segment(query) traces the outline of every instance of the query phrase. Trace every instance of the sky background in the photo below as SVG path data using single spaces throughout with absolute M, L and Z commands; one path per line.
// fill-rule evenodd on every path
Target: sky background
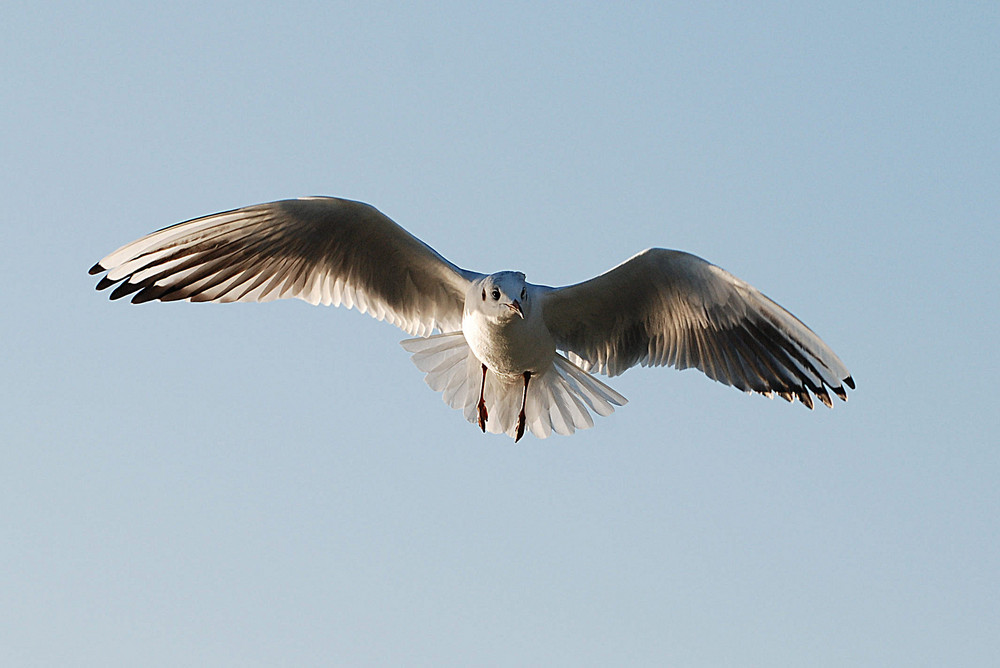
M 12 666 L 369 665 L 984 666 L 1000 656 L 1000 450 L 996 401 L 1000 224 L 1000 4 L 983 3 L 628 3 L 160 3 L 9 2 L 0 9 L 0 120 L 3 304 L 0 321 L 0 664 Z M 287 303 L 221 305 L 110 303 L 86 269 L 117 246 L 176 221 L 259 202 L 319 193 L 368 201 L 462 267 L 485 272 L 517 268 L 538 284 L 584 281 L 651 245 L 688 250 L 732 271 L 798 315 L 841 356 L 859 384 L 848 403 L 814 410 L 737 392 L 691 371 L 637 368 L 610 382 L 631 401 L 591 430 L 545 440 L 484 435 L 431 391 L 397 342 L 407 335 L 357 312 Z

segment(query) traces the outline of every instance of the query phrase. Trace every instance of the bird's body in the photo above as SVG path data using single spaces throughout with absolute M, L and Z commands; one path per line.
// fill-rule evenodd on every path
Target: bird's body
M 97 288 L 115 286 L 113 300 L 133 293 L 133 300 L 258 301 L 294 297 L 316 304 L 347 305 L 389 321 L 419 337 L 402 342 L 432 388 L 484 430 L 520 438 L 527 429 L 542 439 L 554 431 L 565 434 L 594 425 L 590 412 L 607 416 L 626 399 L 590 374 L 593 369 L 614 376 L 635 365 L 697 367 L 716 380 L 745 390 L 799 401 L 812 408 L 811 394 L 832 406 L 827 388 L 843 400 L 854 381 L 832 350 L 796 318 L 743 281 L 687 252 L 649 249 L 594 279 L 560 289 L 527 283 L 523 274 L 512 271 L 484 274 L 460 269 L 369 205 L 335 198 L 318 197 L 262 204 L 192 220 L 155 232 L 110 253 L 91 269 L 91 273 L 107 272 Z
M 540 305 L 536 303 L 540 293 L 538 286 L 531 286 L 530 296 L 522 274 L 508 271 L 493 274 L 473 283 L 467 292 L 463 312 L 462 331 L 469 346 L 477 358 L 497 375 L 516 380 L 525 372 L 537 374 L 551 366 L 556 353 L 556 345 L 543 320 Z M 516 299 L 519 306 L 516 310 L 509 307 Z M 492 293 L 495 289 L 499 296 L 495 300 Z

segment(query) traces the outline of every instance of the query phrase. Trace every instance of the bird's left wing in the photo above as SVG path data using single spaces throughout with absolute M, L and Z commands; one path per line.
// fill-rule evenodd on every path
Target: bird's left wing
M 845 385 L 853 389 L 854 383 L 843 363 L 821 339 L 793 315 L 742 280 L 693 255 L 678 251 L 651 248 L 591 281 L 541 292 L 543 318 L 557 345 L 583 366 L 614 376 L 639 363 L 645 366 L 670 365 L 680 369 L 695 367 L 719 382 L 768 395 L 777 394 L 790 401 L 797 397 L 805 406 L 813 407 L 810 391 L 828 406 L 832 404 L 827 388 L 846 401 Z
M 328 197 L 313 197 L 256 205 L 191 220 L 158 231 L 126 245 L 106 256 L 89 271 L 93 274 L 108 272 L 97 285 L 98 290 L 120 283 L 110 294 L 114 300 L 134 293 L 133 302 L 186 300 L 228 302 L 298 298 L 313 304 L 346 305 L 388 321 L 413 335 L 429 335 L 433 330 L 450 331 L 460 329 L 466 288 L 479 274 L 460 269 L 370 205 Z

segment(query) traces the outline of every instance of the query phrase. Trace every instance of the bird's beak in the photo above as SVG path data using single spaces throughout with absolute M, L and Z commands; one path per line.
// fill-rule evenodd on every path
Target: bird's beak
M 521 305 L 519 301 L 515 299 L 509 304 L 506 305 L 510 310 L 515 312 L 524 320 L 524 316 Z

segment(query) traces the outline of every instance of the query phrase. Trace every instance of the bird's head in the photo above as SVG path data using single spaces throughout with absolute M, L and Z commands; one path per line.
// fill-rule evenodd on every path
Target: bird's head
M 466 301 L 467 310 L 475 304 L 475 308 L 491 318 L 500 321 L 508 321 L 514 318 L 526 318 L 531 306 L 531 298 L 523 272 L 503 271 L 486 276 L 470 288 Z

